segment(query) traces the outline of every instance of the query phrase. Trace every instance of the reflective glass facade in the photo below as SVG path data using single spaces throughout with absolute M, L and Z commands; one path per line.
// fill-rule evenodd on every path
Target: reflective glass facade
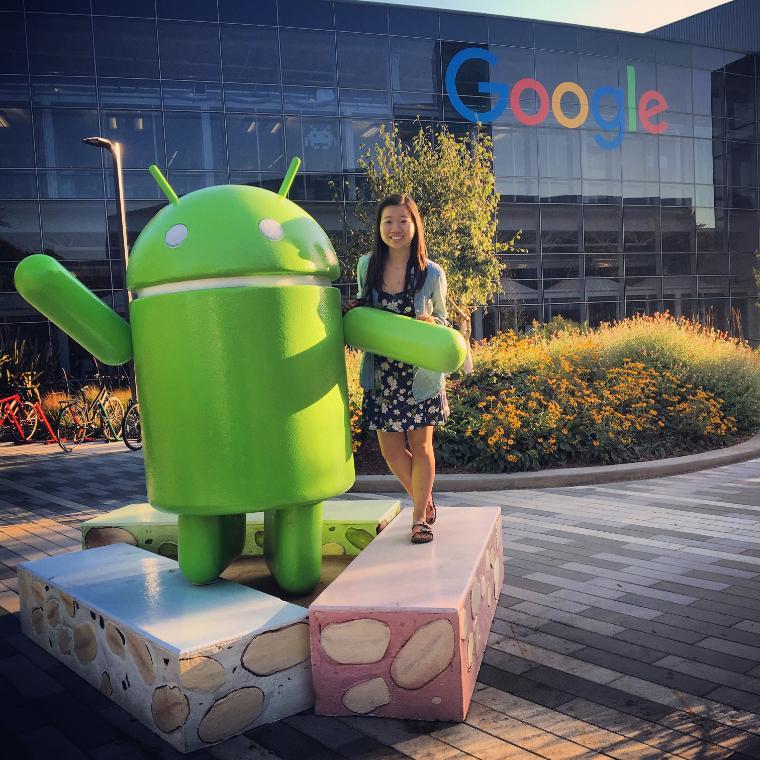
M 505 98 L 498 86 L 533 78 L 551 98 L 561 83 L 574 83 L 536 126 L 523 124 L 542 107 L 541 92 L 529 86 L 485 128 L 494 136 L 496 181 L 500 192 L 499 237 L 508 240 L 521 228 L 527 253 L 507 257 L 510 267 L 504 293 L 475 326 L 485 333 L 558 314 L 592 323 L 661 310 L 697 316 L 756 340 L 760 337 L 752 272 L 760 241 L 756 55 L 608 31 L 487 16 L 317 0 L 107 0 L 6 0 L 0 13 L 0 329 L 6 341 L 18 334 L 60 345 L 62 362 L 77 374 L 82 354 L 15 294 L 11 274 L 20 257 L 41 249 L 57 257 L 103 298 L 123 309 L 113 186 L 108 155 L 80 141 L 96 133 L 123 143 L 129 234 L 132 241 L 165 201 L 144 168 L 157 162 L 180 195 L 211 184 L 246 183 L 277 189 L 291 157 L 301 155 L 304 164 L 291 193 L 338 241 L 343 231 L 329 181 L 335 181 L 350 219 L 358 182 L 357 157 L 378 135 L 380 124 L 395 121 L 404 136 L 417 131 L 416 118 L 463 133 L 474 127 L 453 104 L 444 79 L 451 59 L 466 48 L 492 52 L 496 64 L 470 59 L 456 75 L 456 91 L 469 110 L 488 113 Z M 669 106 L 651 121 L 668 127 L 658 134 L 645 129 L 641 120 L 629 130 L 628 94 L 631 68 L 635 68 L 636 94 L 658 90 Z M 581 89 L 605 123 L 626 125 L 619 146 L 602 148 L 598 139 L 616 136 L 590 117 L 574 128 L 583 109 Z

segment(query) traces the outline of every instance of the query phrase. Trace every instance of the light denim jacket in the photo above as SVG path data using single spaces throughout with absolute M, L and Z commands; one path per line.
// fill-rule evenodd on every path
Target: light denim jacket
M 416 317 L 423 315 L 432 316 L 435 321 L 444 326 L 448 325 L 445 301 L 446 291 L 446 279 L 443 268 L 428 259 L 426 279 L 421 289 L 415 293 L 414 304 Z M 433 397 L 444 388 L 444 374 L 415 366 L 412 390 L 412 395 L 417 402 Z M 375 355 L 366 351 L 362 358 L 360 368 L 360 383 L 363 388 L 370 389 L 376 388 Z M 360 257 L 357 266 L 357 280 L 359 295 L 364 295 L 364 286 L 369 263 L 372 253 Z M 374 289 L 364 297 L 368 306 L 377 307 L 378 293 Z

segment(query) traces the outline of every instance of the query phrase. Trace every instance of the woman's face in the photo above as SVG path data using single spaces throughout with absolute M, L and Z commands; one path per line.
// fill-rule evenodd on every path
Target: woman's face
M 391 205 L 383 209 L 380 222 L 380 235 L 383 242 L 391 249 L 410 249 L 416 230 L 411 214 L 405 205 Z

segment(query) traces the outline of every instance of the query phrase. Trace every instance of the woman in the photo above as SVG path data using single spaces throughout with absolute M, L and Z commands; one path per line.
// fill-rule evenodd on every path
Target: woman
M 360 379 L 364 392 L 363 412 L 369 429 L 377 431 L 380 448 L 390 470 L 398 479 L 413 501 L 413 521 L 411 539 L 413 543 L 427 543 L 433 539 L 432 524 L 437 517 L 432 493 L 435 471 L 433 440 L 434 426 L 445 423 L 449 413 L 443 374 L 367 353 L 362 359 Z M 357 267 L 359 295 L 365 305 L 398 313 L 425 321 L 446 325 L 446 278 L 442 269 L 427 258 L 424 225 L 415 201 L 406 193 L 387 196 L 379 205 L 376 216 L 374 252 L 360 258 Z

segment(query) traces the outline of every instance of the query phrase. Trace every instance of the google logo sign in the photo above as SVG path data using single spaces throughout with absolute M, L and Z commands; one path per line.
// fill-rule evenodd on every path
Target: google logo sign
M 543 84 L 532 78 L 524 78 L 511 85 L 499 82 L 478 82 L 478 91 L 483 94 L 494 94 L 498 96 L 497 104 L 489 111 L 475 112 L 462 101 L 456 85 L 456 77 L 461 67 L 469 60 L 484 60 L 492 66 L 498 65 L 498 59 L 493 53 L 479 48 L 467 48 L 457 53 L 448 65 L 445 78 L 446 90 L 455 109 L 466 119 L 473 122 L 490 123 L 499 118 L 508 105 L 518 121 L 527 126 L 534 126 L 544 122 L 550 109 L 558 123 L 565 128 L 576 129 L 581 127 L 590 115 L 604 134 L 595 134 L 595 142 L 604 149 L 615 149 L 621 144 L 625 131 L 635 132 L 638 125 L 651 134 L 661 134 L 667 130 L 668 122 L 661 119 L 653 124 L 653 117 L 667 110 L 668 102 L 658 90 L 647 90 L 637 99 L 635 66 L 627 66 L 627 89 L 605 86 L 599 87 L 589 96 L 578 83 L 566 81 L 557 85 L 551 95 Z M 535 113 L 526 113 L 519 99 L 525 91 L 534 91 L 539 106 Z M 579 103 L 578 114 L 569 117 L 563 109 L 563 97 L 573 94 Z M 602 112 L 603 99 L 614 101 L 616 108 L 615 114 L 607 119 Z

